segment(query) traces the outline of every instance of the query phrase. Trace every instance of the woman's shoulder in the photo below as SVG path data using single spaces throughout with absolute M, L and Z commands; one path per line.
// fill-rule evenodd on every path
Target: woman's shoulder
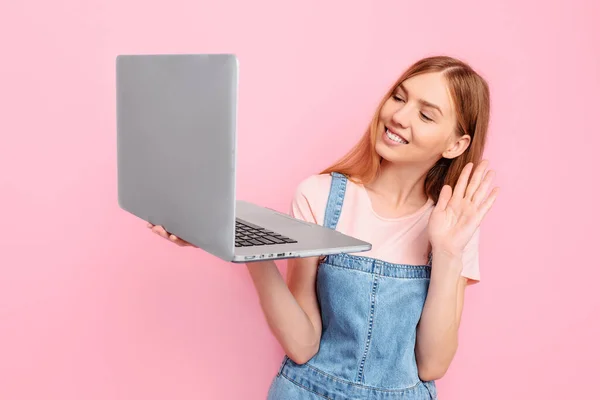
M 297 185 L 296 190 L 296 194 L 308 195 L 309 197 L 318 196 L 325 194 L 328 194 L 331 184 L 332 176 L 329 174 L 314 174 L 305 178 Z
M 291 211 L 291 215 L 297 218 L 316 223 L 321 223 L 323 219 L 330 188 L 331 184 L 332 176 L 328 174 L 314 174 L 303 179 L 297 186 L 292 200 Z
M 305 204 L 317 209 L 324 208 L 329 194 L 332 180 L 332 176 L 329 174 L 314 174 L 305 178 L 297 185 L 293 199 L 296 204 Z
M 331 184 L 331 174 L 314 174 L 306 177 L 298 183 L 298 188 L 306 190 L 328 189 Z

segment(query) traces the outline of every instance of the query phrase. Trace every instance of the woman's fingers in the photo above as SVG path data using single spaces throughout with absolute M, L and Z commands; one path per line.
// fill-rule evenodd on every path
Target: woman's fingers
M 165 230 L 162 226 L 158 225 L 154 225 L 148 222 L 147 227 L 150 229 L 155 233 L 172 242 L 180 246 L 192 246 L 190 243 L 182 239 L 173 234 L 171 234 Z
M 487 160 L 483 160 L 475 169 L 473 173 L 466 191 L 465 198 L 468 200 L 472 200 L 475 194 L 479 188 L 481 184 L 483 177 L 485 171 L 489 163 Z
M 452 188 L 448 185 L 444 185 L 441 190 L 437 204 L 436 208 L 440 210 L 445 210 L 449 202 L 452 197 Z
M 170 238 L 169 237 L 169 234 L 163 227 L 159 225 L 156 225 L 151 228 L 153 232 L 166 239 Z
M 489 189 L 493 180 L 495 176 L 495 171 L 491 170 L 487 172 L 485 177 L 483 181 L 479 186 L 478 190 L 473 194 L 472 202 L 473 202 L 475 206 L 479 207 L 484 200 L 488 194 Z
M 478 208 L 479 216 L 479 220 L 481 221 L 487 214 L 492 207 L 497 198 L 497 197 L 499 193 L 499 187 L 495 187 L 491 192 L 489 195 L 482 203 Z
M 172 234 L 170 235 L 169 236 L 169 240 L 180 246 L 185 246 L 189 244 L 185 241 Z
M 450 201 L 450 205 L 454 208 L 459 206 L 463 199 L 465 194 L 465 190 L 469 181 L 469 177 L 473 168 L 473 163 L 468 163 L 463 169 L 455 186 L 453 189 L 453 193 L 452 197 Z

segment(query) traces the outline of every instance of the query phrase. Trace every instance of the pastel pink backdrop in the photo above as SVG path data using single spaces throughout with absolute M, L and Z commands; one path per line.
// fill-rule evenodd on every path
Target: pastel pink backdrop
M 181 249 L 149 233 L 143 222 L 118 209 L 116 198 L 115 117 L 115 55 L 125 53 L 235 52 L 241 60 L 239 131 L 239 197 L 286 211 L 296 184 L 346 152 L 359 139 L 381 95 L 410 62 L 431 54 L 449 54 L 466 59 L 491 82 L 493 113 L 488 154 L 503 192 L 484 225 L 481 251 L 482 283 L 468 289 L 459 352 L 447 376 L 438 383 L 441 397 L 448 400 L 565 399 L 593 397 L 600 359 L 598 311 L 598 156 L 599 56 L 598 2 L 590 1 L 427 2 L 369 1 L 172 1 L 166 2 L 60 0 L 56 2 L 8 2 L 2 5 L 0 28 L 2 55 L 0 79 L 1 134 L 0 181 L 2 221 L 0 236 L 0 398 L 9 400 L 190 399 L 263 399 L 283 352 L 270 334 L 244 266 L 229 265 L 197 250 Z

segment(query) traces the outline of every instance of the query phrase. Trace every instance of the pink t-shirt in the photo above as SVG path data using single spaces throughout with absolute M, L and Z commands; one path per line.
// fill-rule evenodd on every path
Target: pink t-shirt
M 398 218 L 384 218 L 374 212 L 368 193 L 364 187 L 348 180 L 341 214 L 336 229 L 343 233 L 371 243 L 373 248 L 369 251 L 356 254 L 370 257 L 397 264 L 422 265 L 427 264 L 430 250 L 427 228 L 429 217 L 435 207 L 432 198 L 419 210 L 409 215 Z M 332 177 L 331 175 L 312 175 L 301 182 L 298 186 L 291 205 L 291 215 L 299 219 L 323 225 L 325 213 Z M 463 258 L 463 276 L 470 279 L 469 284 L 480 281 L 478 248 L 479 242 L 479 228 L 466 247 Z

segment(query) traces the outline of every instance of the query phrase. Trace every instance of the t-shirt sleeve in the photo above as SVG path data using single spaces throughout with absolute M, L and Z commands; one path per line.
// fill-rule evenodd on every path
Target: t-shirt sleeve
M 479 248 L 480 228 L 477 228 L 473 236 L 466 246 L 463 255 L 463 265 L 462 276 L 468 278 L 470 284 L 476 283 L 480 281 L 479 258 Z
M 328 181 L 331 182 L 331 177 L 326 175 L 315 175 L 307 178 L 298 185 L 292 199 L 290 209 L 290 215 L 295 218 L 309 222 L 322 225 L 325 211 L 329 187 Z

